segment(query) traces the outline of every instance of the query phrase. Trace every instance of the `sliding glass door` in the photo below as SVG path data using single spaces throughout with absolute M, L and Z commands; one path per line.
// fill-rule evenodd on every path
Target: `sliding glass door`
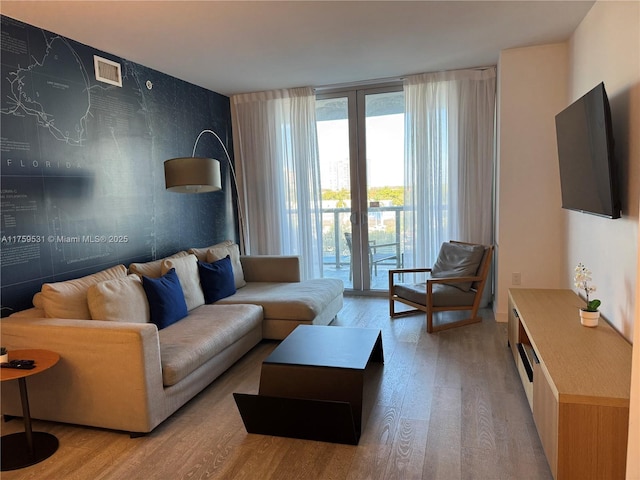
M 342 278 L 347 289 L 366 292 L 388 290 L 387 270 L 403 266 L 403 225 L 402 208 L 404 196 L 404 98 L 401 84 L 382 87 L 334 92 L 317 95 L 317 125 L 321 170 L 321 180 L 323 207 L 323 236 L 324 276 Z

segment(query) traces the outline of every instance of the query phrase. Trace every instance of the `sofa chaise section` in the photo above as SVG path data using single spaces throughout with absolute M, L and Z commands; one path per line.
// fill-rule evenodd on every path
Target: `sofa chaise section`
M 266 282 L 247 282 L 246 286 L 238 290 L 234 295 L 218 301 L 215 305 L 248 304 L 262 305 L 264 318 L 262 326 L 263 338 L 279 340 L 283 339 L 299 325 L 329 325 L 343 306 L 343 285 L 341 281 L 336 279 L 317 279 L 302 282 L 290 283 Z
M 215 305 L 248 304 L 263 306 L 263 339 L 282 340 L 300 324 L 315 325 L 329 325 L 343 307 L 343 296 L 344 286 L 342 280 L 325 278 L 301 281 L 299 257 L 286 255 L 249 255 L 239 257 L 238 265 L 241 270 L 238 276 L 242 279 L 235 294 L 217 301 Z M 190 249 L 201 261 L 212 260 L 211 256 L 206 249 Z

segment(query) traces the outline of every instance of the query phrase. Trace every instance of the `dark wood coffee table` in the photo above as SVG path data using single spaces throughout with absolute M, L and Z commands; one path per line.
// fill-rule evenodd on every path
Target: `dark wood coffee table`
M 248 432 L 353 444 L 357 444 L 361 434 L 363 418 L 363 401 L 368 400 L 364 392 L 375 376 L 376 366 L 384 363 L 381 331 L 376 329 L 300 325 L 263 361 L 258 395 L 233 394 Z

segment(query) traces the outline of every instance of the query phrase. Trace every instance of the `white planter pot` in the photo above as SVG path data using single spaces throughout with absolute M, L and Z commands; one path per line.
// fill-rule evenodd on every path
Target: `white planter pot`
M 0 363 L 5 363 L 9 362 L 8 355 L 9 354 L 3 354 L 5 355 L 0 355 Z
M 599 311 L 591 312 L 580 309 L 580 317 L 582 325 L 588 327 L 597 327 L 599 319 L 600 313 Z

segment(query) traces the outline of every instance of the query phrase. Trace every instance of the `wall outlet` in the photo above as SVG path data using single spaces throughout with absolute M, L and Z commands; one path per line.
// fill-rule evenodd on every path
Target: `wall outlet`
M 519 272 L 516 272 L 512 273 L 512 285 L 521 285 L 521 273 Z

